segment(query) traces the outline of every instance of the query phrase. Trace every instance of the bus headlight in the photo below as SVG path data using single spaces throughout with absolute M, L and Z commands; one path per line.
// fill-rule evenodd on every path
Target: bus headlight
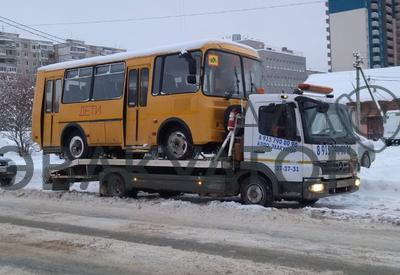
M 315 183 L 317 184 L 313 184 L 308 187 L 309 191 L 315 193 L 320 193 L 324 192 L 324 190 L 325 188 L 323 183 Z
M 361 181 L 358 177 L 357 180 L 356 178 L 354 184 L 356 187 L 360 187 L 361 183 Z

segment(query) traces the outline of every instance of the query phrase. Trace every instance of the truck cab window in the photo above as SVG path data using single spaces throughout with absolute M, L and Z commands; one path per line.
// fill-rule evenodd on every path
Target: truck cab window
M 258 123 L 259 133 L 263 135 L 275 137 L 284 139 L 289 140 L 296 140 L 297 132 L 295 110 L 293 104 L 272 104 L 265 106 L 261 106 L 259 109 L 259 119 Z

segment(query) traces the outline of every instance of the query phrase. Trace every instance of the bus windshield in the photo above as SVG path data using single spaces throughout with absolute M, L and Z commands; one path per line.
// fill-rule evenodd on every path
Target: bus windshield
M 246 98 L 249 94 L 257 92 L 255 91 L 262 86 L 262 70 L 260 61 L 242 57 L 236 54 L 218 51 L 209 51 L 206 57 L 206 59 L 203 90 L 206 95 L 224 97 L 228 99 L 231 98 Z
M 243 62 L 245 81 L 245 91 L 246 97 L 247 95 L 256 93 L 258 89 L 262 88 L 263 85 L 262 80 L 263 82 L 262 75 L 262 69 L 261 62 L 259 61 L 247 58 L 243 58 Z

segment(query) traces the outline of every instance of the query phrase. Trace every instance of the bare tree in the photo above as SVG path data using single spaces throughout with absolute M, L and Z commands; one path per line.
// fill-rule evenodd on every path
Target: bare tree
M 33 83 L 28 77 L 17 74 L 8 74 L 0 73 L 0 130 L 3 131 L 3 136 L 13 141 L 16 145 L 21 156 L 31 153 L 33 142 L 31 138 L 31 117 L 33 98 Z

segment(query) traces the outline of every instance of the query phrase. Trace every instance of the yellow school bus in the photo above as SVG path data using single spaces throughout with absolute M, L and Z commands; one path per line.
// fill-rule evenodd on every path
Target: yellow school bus
M 225 137 L 225 112 L 229 106 L 244 104 L 249 94 L 262 91 L 262 70 L 258 53 L 247 46 L 224 41 L 199 41 L 139 52 L 130 52 L 66 62 L 41 67 L 38 71 L 33 107 L 32 128 L 33 140 L 41 146 L 45 153 L 65 154 L 68 159 L 90 158 L 97 147 L 112 153 L 132 152 L 134 157 L 139 156 L 146 152 L 158 152 L 170 159 L 187 159 L 192 158 L 196 150 L 213 150 Z

